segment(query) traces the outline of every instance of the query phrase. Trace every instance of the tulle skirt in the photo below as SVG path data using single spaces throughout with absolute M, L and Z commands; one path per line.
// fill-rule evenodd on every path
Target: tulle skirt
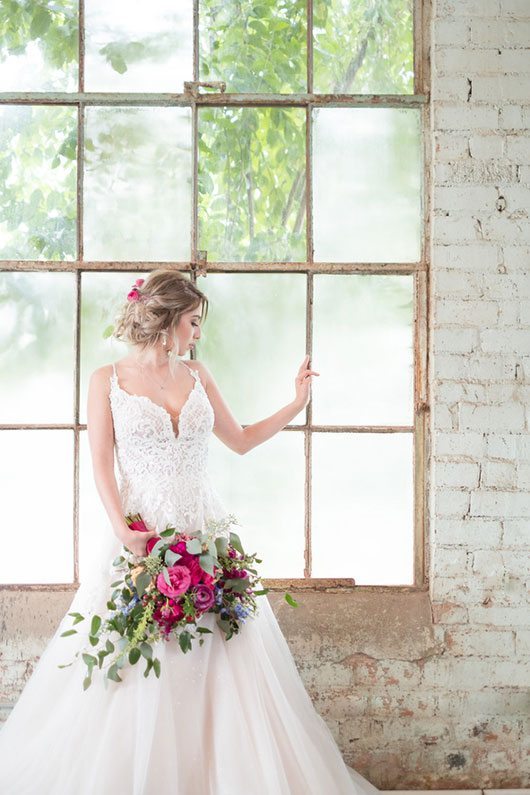
M 204 614 L 201 624 L 212 629 L 201 646 L 194 640 L 192 650 L 183 654 L 175 638 L 155 644 L 155 653 L 162 663 L 160 679 L 152 672 L 145 678 L 143 659 L 132 667 L 127 663 L 120 671 L 123 682 L 109 681 L 95 668 L 89 689 L 82 690 L 86 667 L 81 658 L 62 670 L 56 666 L 71 662 L 78 647 L 88 648 L 86 633 L 61 638 L 59 634 L 72 627 L 72 618 L 66 614 L 41 656 L 20 697 L 0 733 L 0 792 L 4 795 L 372 795 L 379 791 L 357 772 L 346 765 L 326 723 L 316 711 L 302 681 L 289 648 L 266 596 L 259 596 L 259 614 L 248 618 L 240 633 L 227 641 L 215 623 L 215 614 Z M 108 563 L 121 548 L 116 538 L 107 551 L 106 564 L 78 589 L 68 612 L 88 610 L 104 615 L 113 575 Z

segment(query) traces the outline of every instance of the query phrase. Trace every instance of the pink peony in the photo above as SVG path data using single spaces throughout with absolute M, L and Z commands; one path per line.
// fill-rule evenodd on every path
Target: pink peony
M 191 581 L 190 572 L 187 567 L 180 565 L 176 565 L 168 568 L 168 572 L 171 585 L 168 585 L 162 571 L 158 574 L 156 582 L 157 587 L 160 592 L 170 597 L 174 597 L 186 592 L 190 585 Z

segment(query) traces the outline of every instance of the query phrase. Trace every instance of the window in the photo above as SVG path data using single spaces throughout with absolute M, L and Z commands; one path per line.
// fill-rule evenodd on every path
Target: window
M 186 272 L 212 301 L 197 355 L 210 367 L 234 413 L 244 425 L 268 416 L 294 397 L 294 377 L 307 351 L 320 376 L 313 379 L 312 402 L 281 432 L 243 457 L 233 455 L 212 436 L 209 470 L 226 503 L 244 525 L 247 544 L 260 553 L 263 575 L 271 586 L 305 587 L 423 585 L 427 228 L 426 187 L 428 112 L 421 0 L 239 0 L 235 2 L 153 0 L 148 7 L 123 0 L 40 3 L 7 3 L 0 33 L 0 331 L 3 380 L 0 477 L 4 486 L 1 581 L 5 587 L 74 588 L 97 552 L 98 534 L 109 530 L 92 478 L 85 417 L 87 376 L 96 367 L 120 358 L 126 350 L 107 336 L 114 313 L 136 276 L 162 266 Z M 16 554 L 21 532 L 30 532 L 35 553 L 29 560 Z

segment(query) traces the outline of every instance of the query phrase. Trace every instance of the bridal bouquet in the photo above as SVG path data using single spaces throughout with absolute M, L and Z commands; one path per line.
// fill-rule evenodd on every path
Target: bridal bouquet
M 88 669 L 83 684 L 84 691 L 90 686 L 94 668 L 105 669 L 107 678 L 118 682 L 122 681 L 118 671 L 128 662 L 134 666 L 142 657 L 146 660 L 145 677 L 153 670 L 156 676 L 160 676 L 160 661 L 153 653 L 153 643 L 175 637 L 182 651 L 187 653 L 192 647 L 192 642 L 199 635 L 199 645 L 203 644 L 205 634 L 212 634 L 210 629 L 199 625 L 202 616 L 210 611 L 217 615 L 216 624 L 228 640 L 240 631 L 242 623 L 257 610 L 256 596 L 267 594 L 269 589 L 255 589 L 259 579 L 254 563 L 262 563 L 255 553 L 247 555 L 236 532 L 229 531 L 229 536 L 217 535 L 217 531 L 239 523 L 232 514 L 222 520 L 208 522 L 204 533 L 187 534 L 169 526 L 146 543 L 146 557 L 120 555 L 112 563 L 121 577 L 110 585 L 114 589 L 107 604 L 109 612 L 104 618 L 95 614 L 90 619 L 89 641 L 93 649 L 79 652 Z M 147 530 L 140 514 L 125 517 L 129 528 L 142 532 Z M 80 613 L 72 612 L 73 626 L 86 619 Z M 291 606 L 298 605 L 287 592 L 284 597 Z M 78 630 L 68 629 L 60 637 L 74 634 Z M 57 666 L 64 668 L 74 662 Z M 104 659 L 111 658 L 104 667 Z

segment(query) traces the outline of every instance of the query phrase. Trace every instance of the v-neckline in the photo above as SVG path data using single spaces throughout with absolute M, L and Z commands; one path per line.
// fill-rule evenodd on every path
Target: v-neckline
M 169 423 L 169 427 L 174 441 L 178 441 L 181 436 L 181 419 L 185 409 L 188 405 L 191 398 L 200 382 L 198 374 L 186 365 L 184 365 L 190 372 L 194 380 L 194 384 L 187 396 L 185 401 L 180 410 L 178 416 L 178 433 L 176 433 L 173 424 L 172 416 L 166 408 L 146 395 L 140 395 L 129 392 L 120 386 L 116 370 L 114 365 L 112 374 L 116 386 L 118 390 L 128 397 L 144 400 L 161 410 L 162 413 Z

